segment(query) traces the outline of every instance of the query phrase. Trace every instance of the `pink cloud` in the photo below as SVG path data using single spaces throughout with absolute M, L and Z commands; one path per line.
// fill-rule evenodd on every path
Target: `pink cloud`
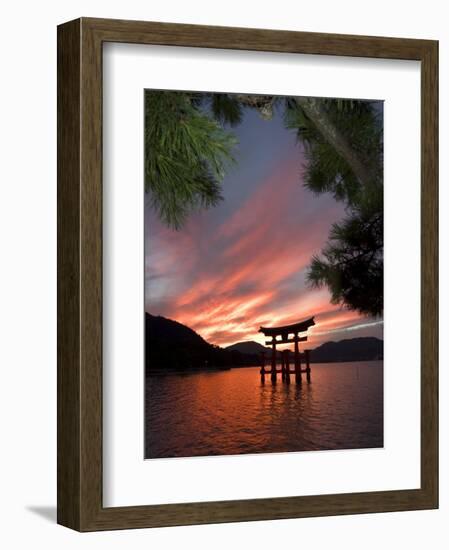
M 358 315 L 331 305 L 327 290 L 308 289 L 305 283 L 305 274 L 312 256 L 320 251 L 327 239 L 331 224 L 342 217 L 342 208 L 335 201 L 314 196 L 304 188 L 298 180 L 298 158 L 291 158 L 289 162 L 280 165 L 258 185 L 257 190 L 221 224 L 213 224 L 210 217 L 197 216 L 183 233 L 160 228 L 154 238 L 154 245 L 161 254 L 160 265 L 154 266 L 151 262 L 152 236 L 149 232 L 150 271 L 157 273 L 175 272 L 174 291 L 169 301 L 154 312 L 151 302 L 147 310 L 178 320 L 195 330 L 211 343 L 225 345 L 241 340 L 251 339 L 263 342 L 263 337 L 257 331 L 261 324 L 288 324 L 310 315 L 316 315 L 317 331 L 346 325 L 359 319 Z M 314 337 L 312 329 L 311 342 L 319 342 L 321 337 Z

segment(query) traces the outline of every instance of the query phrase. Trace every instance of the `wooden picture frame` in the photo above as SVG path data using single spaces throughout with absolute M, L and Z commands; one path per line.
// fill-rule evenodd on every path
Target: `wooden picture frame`
M 438 172 L 438 42 L 426 40 L 356 36 L 114 20 L 82 18 L 58 26 L 58 473 L 58 523 L 80 531 L 152 527 L 410 510 L 429 509 L 438 507 L 438 320 L 437 252 L 438 240 L 437 192 Z M 105 508 L 102 502 L 102 46 L 103 42 L 117 42 L 327 55 L 413 60 L 421 61 L 421 199 L 422 232 L 421 239 L 421 489 L 228 501 Z

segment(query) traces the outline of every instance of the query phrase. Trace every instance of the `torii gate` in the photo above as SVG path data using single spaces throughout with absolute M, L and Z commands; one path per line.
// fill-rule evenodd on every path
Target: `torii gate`
M 271 370 L 271 381 L 276 384 L 276 377 L 278 372 L 282 373 L 282 378 L 288 385 L 290 382 L 290 360 L 289 358 L 290 350 L 286 350 L 282 351 L 282 366 L 281 371 L 277 371 L 276 367 L 277 361 L 277 353 L 276 346 L 280 344 L 294 343 L 294 355 L 295 375 L 296 383 L 300 384 L 302 382 L 301 373 L 305 372 L 307 376 L 307 381 L 310 382 L 310 350 L 304 350 L 306 366 L 304 371 L 301 370 L 301 356 L 299 350 L 299 342 L 303 342 L 307 341 L 307 336 L 300 336 L 301 333 L 307 332 L 308 328 L 315 325 L 313 317 L 294 324 L 277 327 L 260 327 L 259 332 L 273 339 L 266 341 L 266 345 L 272 346 Z M 262 355 L 261 381 L 264 382 L 266 373 L 265 368 L 265 361 L 264 354 Z

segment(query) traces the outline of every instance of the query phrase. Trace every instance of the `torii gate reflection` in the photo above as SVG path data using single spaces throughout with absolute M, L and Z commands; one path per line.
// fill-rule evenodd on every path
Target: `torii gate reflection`
M 302 372 L 306 373 L 307 381 L 309 384 L 311 380 L 310 357 L 310 350 L 304 350 L 304 355 L 306 367 L 303 371 L 301 368 L 301 355 L 299 349 L 299 342 L 307 342 L 307 335 L 300 336 L 301 333 L 307 332 L 308 328 L 315 325 L 313 317 L 294 324 L 277 327 L 260 327 L 259 332 L 273 339 L 266 341 L 266 345 L 272 346 L 271 369 L 271 380 L 275 385 L 278 373 L 282 374 L 282 380 L 289 384 L 290 382 L 290 374 L 294 374 L 290 370 L 290 350 L 285 350 L 281 352 L 281 370 L 277 371 L 277 351 L 276 346 L 280 344 L 294 343 L 294 352 L 295 380 L 297 384 L 302 384 Z M 262 384 L 264 383 L 267 372 L 265 369 L 265 354 L 262 352 L 262 366 L 260 371 Z

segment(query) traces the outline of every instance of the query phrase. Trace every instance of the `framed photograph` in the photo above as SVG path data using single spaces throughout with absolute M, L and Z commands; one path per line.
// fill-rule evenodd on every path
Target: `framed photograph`
M 438 43 L 434 41 L 82 18 L 58 26 L 58 523 L 77 530 L 87 531 L 426 509 L 438 507 L 438 313 L 437 309 Z

